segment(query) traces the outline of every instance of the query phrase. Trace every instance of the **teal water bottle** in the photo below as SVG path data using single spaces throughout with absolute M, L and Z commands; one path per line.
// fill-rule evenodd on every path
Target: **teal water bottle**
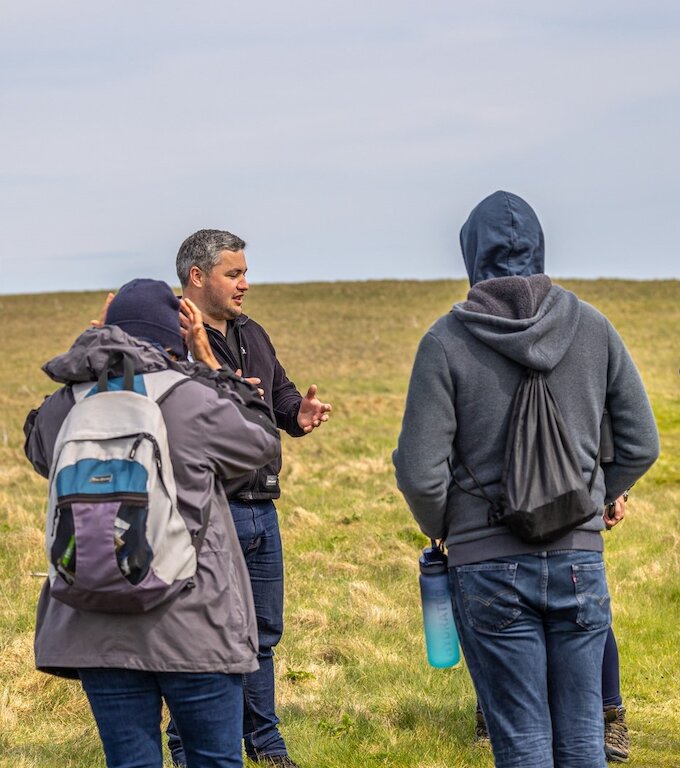
M 421 595 L 427 655 L 430 665 L 436 668 L 447 668 L 457 665 L 460 660 L 460 653 L 458 637 L 454 622 L 446 556 L 442 548 L 433 540 L 430 547 L 425 548 L 419 560 L 420 568 L 420 575 L 419 579 Z

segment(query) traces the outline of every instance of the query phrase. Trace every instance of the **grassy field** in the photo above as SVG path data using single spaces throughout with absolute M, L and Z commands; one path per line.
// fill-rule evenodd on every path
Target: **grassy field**
M 290 377 L 302 388 L 313 382 L 334 406 L 332 421 L 310 437 L 284 440 L 283 496 L 279 504 L 286 557 L 286 632 L 278 652 L 280 714 L 291 753 L 303 768 L 446 768 L 493 766 L 491 753 L 473 743 L 474 696 L 466 669 L 430 670 L 425 660 L 417 585 L 417 557 L 425 542 L 395 488 L 390 456 L 398 434 L 406 386 L 417 342 L 428 326 L 466 293 L 462 281 L 316 284 L 254 287 L 245 310 L 267 327 Z M 565 285 L 606 313 L 620 330 L 642 372 L 662 434 L 662 458 L 632 494 L 625 522 L 607 536 L 606 556 L 621 662 L 622 686 L 632 737 L 632 766 L 680 767 L 680 679 L 678 641 L 680 610 L 680 282 L 566 281 Z M 40 370 L 42 362 L 65 350 L 101 307 L 103 292 L 0 297 L 2 352 L 0 364 L 0 768 L 96 768 L 104 765 L 96 730 L 80 686 L 38 673 L 33 669 L 32 632 L 40 580 L 30 573 L 45 570 L 43 522 L 46 485 L 24 460 L 22 427 L 26 412 L 55 387 Z

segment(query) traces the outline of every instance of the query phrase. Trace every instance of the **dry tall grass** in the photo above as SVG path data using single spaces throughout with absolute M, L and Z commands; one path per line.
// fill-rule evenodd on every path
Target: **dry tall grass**
M 309 438 L 284 440 L 283 496 L 279 504 L 286 556 L 286 632 L 278 653 L 280 711 L 290 749 L 301 765 L 323 768 L 492 766 L 490 754 L 472 743 L 474 695 L 466 670 L 430 670 L 425 661 L 417 589 L 417 555 L 424 543 L 394 486 L 390 457 L 398 433 L 405 390 L 416 345 L 426 328 L 466 292 L 462 281 L 345 283 L 254 287 L 246 310 L 267 327 L 290 376 L 303 388 L 313 381 L 335 406 L 331 422 Z M 641 369 L 662 431 L 663 457 L 632 495 L 627 520 L 607 537 L 607 560 L 622 667 L 622 685 L 633 738 L 632 766 L 680 767 L 680 692 L 677 641 L 679 611 L 680 401 L 679 389 L 680 284 L 673 282 L 582 281 L 564 283 L 606 313 L 619 328 Z M 79 685 L 43 676 L 33 670 L 32 627 L 40 580 L 30 573 L 46 570 L 41 536 L 46 482 L 35 476 L 23 457 L 21 429 L 26 412 L 54 387 L 38 368 L 46 359 L 63 351 L 98 312 L 104 293 L 0 297 L 3 334 L 0 381 L 0 768 L 91 768 L 104 765 L 95 728 Z

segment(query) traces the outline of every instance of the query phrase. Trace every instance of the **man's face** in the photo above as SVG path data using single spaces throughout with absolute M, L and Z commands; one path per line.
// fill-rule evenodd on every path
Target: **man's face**
M 241 315 L 243 298 L 249 287 L 246 277 L 247 266 L 243 249 L 236 252 L 225 250 L 220 253 L 221 260 L 207 275 L 203 273 L 202 309 L 213 319 L 224 320 L 232 320 Z

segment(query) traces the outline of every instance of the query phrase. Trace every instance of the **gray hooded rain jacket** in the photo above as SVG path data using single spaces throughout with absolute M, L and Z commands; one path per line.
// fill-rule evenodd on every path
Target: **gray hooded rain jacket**
M 45 582 L 38 605 L 35 645 L 36 665 L 43 671 L 75 678 L 79 667 L 122 668 L 162 672 L 246 673 L 257 669 L 257 629 L 250 582 L 222 483 L 259 467 L 278 457 L 280 447 L 277 429 L 245 418 L 228 389 L 222 391 L 192 379 L 173 390 L 160 405 L 167 428 L 171 459 L 177 487 L 178 507 L 191 532 L 200 529 L 203 514 L 210 514 L 210 521 L 199 557 L 194 589 L 185 589 L 174 598 L 145 613 L 132 615 L 99 613 L 76 610 L 50 596 L 49 582 Z M 136 374 L 166 369 L 171 363 L 158 348 L 111 325 L 83 332 L 68 352 L 43 366 L 50 377 L 67 385 L 50 396 L 26 423 L 26 453 L 36 470 L 47 477 L 57 433 L 74 400 L 68 383 L 96 380 L 92 372 L 102 368 L 112 350 L 124 350 L 134 357 Z M 180 371 L 183 364 L 171 364 Z

